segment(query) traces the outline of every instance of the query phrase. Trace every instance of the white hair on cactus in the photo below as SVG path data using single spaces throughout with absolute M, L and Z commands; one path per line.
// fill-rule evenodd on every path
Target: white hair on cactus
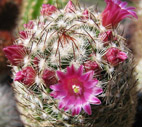
M 31 45 L 29 37 L 28 39 L 22 40 L 23 44 L 25 47 L 29 47 Z
M 97 49 L 103 49 L 105 47 L 103 45 L 105 44 L 101 41 L 97 40 L 96 39 L 95 44 Z
M 68 19 L 66 18 L 73 19 L 75 15 L 72 13 L 65 13 L 65 18 Z
M 59 60 L 60 62 L 59 55 L 60 54 L 54 55 L 56 54 L 51 54 L 50 58 L 49 56 L 50 62 L 51 64 L 57 66 L 59 66 Z
M 63 27 L 63 28 L 67 26 L 67 25 L 64 20 L 60 20 L 57 22 L 58 26 L 59 27 Z
M 102 25 L 101 23 L 100 26 L 99 25 L 101 32 L 105 32 L 106 30 L 107 29 L 103 26 Z
M 42 57 L 39 61 L 39 64 L 38 65 L 40 70 L 44 70 L 47 66 L 46 60 L 43 58 Z
M 86 57 L 86 49 L 83 47 L 81 48 L 75 52 L 76 59 L 79 61 L 83 62 L 83 61 Z
M 58 114 L 59 113 L 59 109 L 57 107 L 53 106 L 52 109 L 54 113 Z
M 32 103 L 31 102 L 31 107 L 34 111 L 36 109 L 36 105 Z
M 62 117 L 63 119 L 68 120 L 70 118 L 65 114 L 63 114 Z
M 52 17 L 53 19 L 57 19 L 60 15 L 61 17 L 61 15 L 63 12 L 63 10 L 59 10 L 61 11 L 57 11 L 51 15 L 49 16 Z
M 77 61 L 73 60 L 70 62 L 70 66 L 73 65 L 75 66 L 73 67 L 77 67 L 76 68 L 81 65 L 80 61 L 76 60 Z
M 42 113 L 42 117 L 43 119 L 47 119 L 48 117 L 49 116 L 45 113 Z
M 38 86 L 41 85 L 42 81 L 43 82 L 41 78 L 37 75 L 35 78 L 35 82 Z
M 41 35 L 42 30 L 43 29 L 39 28 L 35 31 L 35 36 L 37 36 L 37 37 Z
M 87 19 L 87 24 L 90 26 L 95 26 L 95 24 L 93 20 L 89 19 L 88 21 Z
M 19 71 L 19 68 L 16 66 L 13 66 L 13 70 L 15 74 L 16 73 Z
M 96 19 L 101 19 L 101 13 L 99 12 L 97 12 L 92 15 L 94 15 Z
M 37 44 L 38 43 L 33 42 L 31 49 L 32 53 L 36 53 L 38 49 Z
M 45 48 L 45 44 L 46 43 L 42 42 L 38 45 L 38 50 L 43 53 L 44 52 L 46 47 Z
M 25 67 L 29 65 L 30 65 L 31 60 L 29 56 L 28 55 L 24 57 L 24 67 Z
M 78 11 L 74 12 L 76 13 L 76 16 L 81 17 L 82 16 L 82 12 Z

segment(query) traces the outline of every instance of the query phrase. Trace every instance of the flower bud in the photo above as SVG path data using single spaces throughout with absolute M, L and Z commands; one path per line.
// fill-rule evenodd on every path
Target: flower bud
M 42 6 L 41 13 L 40 11 L 41 15 L 48 16 L 52 15 L 57 9 L 55 6 L 48 4 L 43 4 Z
M 65 8 L 65 12 L 72 13 L 75 9 L 75 7 L 72 1 L 70 0 L 69 1 L 66 6 Z
M 36 74 L 35 70 L 31 67 L 27 67 L 22 70 L 16 73 L 15 79 L 14 80 L 25 84 L 26 85 L 32 85 L 35 81 Z
M 11 63 L 11 64 L 16 66 L 20 64 L 21 64 L 21 63 L 23 60 L 26 54 L 26 50 L 25 50 L 24 46 L 20 45 L 11 45 L 13 46 L 9 46 L 3 49 L 4 52 L 6 56 Z
M 34 22 L 32 21 L 30 21 L 26 24 L 24 24 L 24 27 L 29 29 L 33 29 L 34 25 Z
M 112 47 L 113 48 L 109 48 L 106 53 L 104 57 L 106 61 L 107 59 L 108 63 L 109 63 L 114 66 L 118 65 L 121 61 L 122 62 L 127 59 L 127 54 L 124 52 L 123 52 L 120 50 L 116 48 Z
M 49 86 L 57 83 L 57 78 L 56 80 L 55 72 L 51 70 L 47 69 L 43 71 L 43 73 L 42 78 L 47 86 Z

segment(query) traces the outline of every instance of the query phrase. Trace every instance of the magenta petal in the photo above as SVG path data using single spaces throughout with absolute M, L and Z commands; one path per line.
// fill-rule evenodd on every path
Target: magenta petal
M 60 101 L 58 107 L 59 109 L 63 109 L 61 108 L 65 107 L 65 103 L 62 101 Z
M 68 100 L 69 100 L 67 104 L 68 105 L 74 105 L 75 100 L 75 96 L 70 96 Z
M 51 85 L 50 88 L 55 91 L 61 91 L 62 87 L 60 84 L 54 84 L 56 85 Z
M 81 107 L 78 107 L 77 110 L 77 114 L 78 116 L 81 110 Z
M 83 65 L 81 65 L 77 71 L 77 75 L 80 76 L 82 75 L 83 71 Z
M 89 105 L 88 103 L 84 105 L 83 108 L 85 112 L 89 115 L 93 114 L 92 113 L 90 103 Z
M 88 101 L 90 97 L 91 93 L 92 95 L 93 90 L 91 89 L 87 89 L 84 93 L 84 97 L 86 101 Z
M 63 72 L 59 71 L 57 71 L 57 74 L 60 80 L 64 79 L 65 78 L 65 74 Z
M 72 108 L 72 116 L 76 115 L 80 115 L 79 114 L 81 110 L 81 106 L 76 107 Z
M 98 84 L 98 80 L 92 80 L 88 82 L 83 85 L 87 88 L 91 88 L 94 87 Z
M 75 106 L 78 105 L 82 105 L 82 101 L 81 97 L 77 97 L 74 102 Z
M 76 114 L 76 109 L 74 108 L 72 108 L 72 116 L 75 116 Z
M 93 90 L 93 95 L 98 95 L 102 93 L 103 91 L 103 89 L 98 87 L 94 87 Z
M 93 78 L 94 72 L 92 71 L 90 71 L 88 72 L 82 76 L 81 77 L 83 80 L 88 81 L 86 80 L 91 80 Z
M 72 74 L 76 73 L 74 66 L 72 65 L 71 67 L 67 67 L 67 75 L 74 75 Z
M 71 69 L 72 74 L 74 74 L 76 72 L 75 69 L 74 64 L 73 66 L 72 64 Z
M 53 98 L 59 99 L 64 98 L 62 97 L 66 96 L 66 92 L 64 91 L 54 91 L 50 93 L 50 96 L 55 97 Z
M 66 105 L 68 104 L 69 100 L 69 97 L 67 96 L 62 99 L 60 99 L 59 106 L 59 108 L 64 108 L 65 107 L 64 111 L 65 110 L 69 110 L 67 109 L 72 106 Z M 69 106 L 69 107 L 66 107 L 68 106 Z
M 64 111 L 67 111 L 73 107 L 75 102 L 75 96 L 70 96 L 69 98 L 68 96 L 68 100 L 64 108 Z M 64 102 L 64 99 L 63 100 Z
M 80 115 L 79 114 L 81 110 L 81 106 L 77 106 L 79 107 L 76 107 L 76 115 Z
M 90 99 L 90 103 L 93 104 L 100 105 L 101 103 L 101 101 L 96 97 L 91 97 Z
M 50 93 L 50 97 L 51 96 L 55 98 L 57 97 L 57 93 L 58 92 L 54 91 Z
M 65 113 L 66 112 L 72 108 L 72 106 L 70 106 L 66 105 L 64 108 Z

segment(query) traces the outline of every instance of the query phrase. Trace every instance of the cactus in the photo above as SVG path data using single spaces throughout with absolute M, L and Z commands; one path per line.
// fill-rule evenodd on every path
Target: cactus
M 71 0 L 70 0 L 64 9 L 57 9 L 54 5 L 44 4 L 40 12 L 41 16 L 37 20 L 33 20 L 26 24 L 24 24 L 25 29 L 19 33 L 19 38 L 15 41 L 14 45 L 4 48 L 5 54 L 10 62 L 12 69 L 14 82 L 12 86 L 15 92 L 15 96 L 17 100 L 17 104 L 24 124 L 28 127 L 129 127 L 133 125 L 137 100 L 136 97 L 136 81 L 133 72 L 134 69 L 133 64 L 133 57 L 129 49 L 125 45 L 125 39 L 117 31 L 119 22 L 125 18 L 133 17 L 138 18 L 133 7 L 127 7 L 127 3 L 116 0 L 104 0 L 107 4 L 105 10 L 101 13 L 95 11 L 91 8 L 87 8 L 85 9 L 79 6 L 73 4 Z

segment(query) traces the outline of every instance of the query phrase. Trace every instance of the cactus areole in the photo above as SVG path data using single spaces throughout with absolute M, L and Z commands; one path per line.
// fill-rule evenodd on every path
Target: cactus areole
M 14 81 L 12 85 L 14 89 L 18 107 L 21 113 L 21 117 L 26 126 L 39 127 L 129 127 L 132 125 L 135 113 L 136 99 L 135 79 L 133 76 L 133 68 L 132 55 L 129 50 L 125 45 L 125 39 L 117 31 L 118 24 L 123 19 L 132 16 L 137 18 L 136 14 L 133 7 L 126 7 L 128 3 L 117 0 L 105 0 L 106 4 L 107 4 L 105 10 L 101 13 L 95 11 L 91 8 L 83 8 L 74 4 L 71 0 L 67 4 L 64 9 L 59 9 L 52 5 L 44 4 L 41 9 L 41 16 L 36 20 L 30 21 L 24 25 L 24 29 L 19 34 L 19 38 L 15 42 L 13 46 L 10 46 L 3 49 L 12 67 L 13 77 Z

